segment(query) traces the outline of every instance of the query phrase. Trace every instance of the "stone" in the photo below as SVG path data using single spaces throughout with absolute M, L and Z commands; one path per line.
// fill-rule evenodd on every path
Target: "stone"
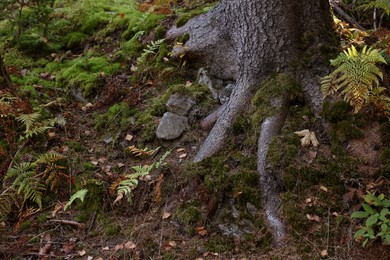
M 221 104 L 224 104 L 229 101 L 231 94 L 235 86 L 234 84 L 230 84 L 223 88 L 219 94 L 219 100 Z
M 166 104 L 166 107 L 168 111 L 178 115 L 184 116 L 188 114 L 188 113 L 195 104 L 196 103 L 194 99 L 190 96 L 185 94 L 178 93 L 174 93 L 176 94 L 171 95 L 169 99 Z
M 163 116 L 157 129 L 156 134 L 157 138 L 165 140 L 172 140 L 178 138 L 183 132 L 189 128 L 188 122 L 188 118 L 183 116 L 177 115 L 170 112 L 166 112 Z

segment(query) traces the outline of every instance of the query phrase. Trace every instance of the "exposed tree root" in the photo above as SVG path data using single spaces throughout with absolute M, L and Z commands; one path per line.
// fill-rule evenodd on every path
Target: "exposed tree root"
M 288 104 L 288 98 L 287 95 L 277 102 L 277 109 L 279 112 L 275 115 L 266 118 L 263 122 L 260 129 L 260 133 L 258 141 L 257 164 L 257 170 L 260 176 L 260 189 L 262 194 L 263 204 L 265 211 L 266 219 L 272 231 L 273 237 L 276 244 L 279 246 L 285 234 L 285 229 L 284 225 L 280 219 L 280 208 L 281 204 L 278 192 L 278 181 L 273 170 L 271 165 L 267 163 L 267 158 L 269 146 L 273 138 L 277 136 L 285 121 Z

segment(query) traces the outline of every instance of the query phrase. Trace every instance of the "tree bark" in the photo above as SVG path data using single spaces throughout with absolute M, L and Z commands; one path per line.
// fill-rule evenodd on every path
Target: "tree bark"
M 11 80 L 6 67 L 4 63 L 3 57 L 1 55 L 0 58 L 0 89 L 3 89 L 10 88 L 12 84 L 11 85 Z
M 235 80 L 235 87 L 228 102 L 210 116 L 203 121 L 203 126 L 208 127 L 216 118 L 216 122 L 194 159 L 194 162 L 198 162 L 218 152 L 226 141 L 230 130 L 237 117 L 247 109 L 255 92 L 261 85 L 262 81 L 277 73 L 283 73 L 299 82 L 306 97 L 306 101 L 311 107 L 315 115 L 319 116 L 322 106 L 322 95 L 319 84 L 319 78 L 330 72 L 322 60 L 321 50 L 335 46 L 336 42 L 333 37 L 332 19 L 328 0 L 221 0 L 214 8 L 207 13 L 196 17 L 180 28 L 174 27 L 167 32 L 167 39 L 173 39 L 185 33 L 190 33 L 190 38 L 179 52 L 186 51 L 186 56 L 192 63 L 207 66 L 212 75 L 220 79 Z M 270 188 L 263 190 L 264 201 L 268 222 L 274 230 L 274 238 L 276 242 L 280 242 L 283 236 L 284 228 L 280 220 L 275 218 L 279 211 L 271 208 L 277 206 L 279 199 L 275 193 L 277 189 L 277 183 L 273 182 L 272 170 L 266 161 L 269 143 L 273 137 L 277 135 L 284 122 L 288 106 L 287 93 L 283 93 L 280 98 L 276 109 L 277 113 L 266 118 L 261 126 L 258 147 L 258 171 L 260 175 L 260 182 Z

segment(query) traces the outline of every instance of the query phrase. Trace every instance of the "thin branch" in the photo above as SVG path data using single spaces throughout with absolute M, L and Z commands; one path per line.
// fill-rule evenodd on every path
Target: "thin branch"
M 350 16 L 341 9 L 334 1 L 330 1 L 334 12 L 336 13 L 345 20 L 351 24 L 352 24 L 357 28 L 361 30 L 365 31 L 365 28 L 364 28 L 360 25 L 359 24 L 354 18 Z

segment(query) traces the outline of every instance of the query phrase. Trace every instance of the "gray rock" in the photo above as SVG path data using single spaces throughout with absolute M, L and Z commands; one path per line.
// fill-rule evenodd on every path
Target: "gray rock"
M 188 118 L 186 117 L 177 115 L 170 112 L 166 112 L 163 116 L 158 127 L 156 132 L 156 136 L 160 139 L 167 140 L 172 140 L 178 138 L 183 132 L 189 128 L 188 122 Z
M 219 94 L 219 100 L 221 104 L 223 104 L 229 101 L 231 94 L 235 86 L 236 85 L 230 84 L 228 85 L 224 88 L 223 88 Z
M 246 206 L 249 213 L 252 217 L 254 217 L 258 216 L 259 212 L 259 211 L 254 205 L 249 202 L 247 202 Z
M 224 224 L 219 224 L 218 227 L 224 235 L 229 236 L 233 236 L 237 238 L 239 238 L 243 235 L 243 231 L 235 224 L 226 225 Z
M 184 116 L 187 115 L 190 110 L 195 104 L 196 103 L 194 99 L 188 95 L 179 93 L 174 93 L 176 94 L 171 95 L 168 101 L 167 102 L 166 107 L 168 111 L 178 115 Z

